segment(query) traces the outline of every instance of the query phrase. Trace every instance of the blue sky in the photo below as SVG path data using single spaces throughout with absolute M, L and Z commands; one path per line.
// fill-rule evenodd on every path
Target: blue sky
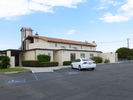
M 112 52 L 116 50 L 117 48 L 121 47 L 125 47 L 127 46 L 126 39 L 130 37 L 130 48 L 133 48 L 133 27 L 132 29 L 133 23 L 133 0 L 12 0 L 12 4 L 9 0 L 1 0 L 0 3 L 0 50 L 5 49 L 15 49 L 20 47 L 21 43 L 21 37 L 20 28 L 23 27 L 31 27 L 34 31 L 34 35 L 37 31 L 41 36 L 53 37 L 79 41 L 85 41 L 85 40 L 89 42 L 96 41 L 97 45 L 98 45 L 97 50 L 99 50 L 105 52 Z

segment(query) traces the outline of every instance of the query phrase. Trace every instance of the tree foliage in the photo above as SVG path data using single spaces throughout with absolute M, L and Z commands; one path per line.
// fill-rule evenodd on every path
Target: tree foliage
M 8 68 L 8 67 L 10 64 L 10 58 L 7 56 L 0 56 L 0 68 Z
M 118 58 L 121 59 L 125 59 L 132 60 L 133 58 L 133 50 L 128 48 L 122 47 L 123 48 L 119 48 L 117 51 L 116 49 L 116 53 L 118 53 Z

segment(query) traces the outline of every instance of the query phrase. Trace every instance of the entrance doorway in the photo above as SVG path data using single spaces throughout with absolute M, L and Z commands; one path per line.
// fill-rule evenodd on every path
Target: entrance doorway
M 75 61 L 76 58 L 76 54 L 75 53 L 71 53 L 70 57 L 71 61 Z

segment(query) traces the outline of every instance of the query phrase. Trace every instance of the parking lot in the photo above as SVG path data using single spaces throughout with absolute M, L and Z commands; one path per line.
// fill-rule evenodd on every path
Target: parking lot
M 98 65 L 95 71 L 91 71 L 85 70 L 79 71 L 75 69 L 68 68 L 57 70 L 53 72 L 38 73 L 24 72 L 17 73 L 11 74 L 0 74 L 0 99 L 3 100 L 55 100 L 132 100 L 133 98 L 133 63 L 123 63 L 119 64 L 104 64 Z

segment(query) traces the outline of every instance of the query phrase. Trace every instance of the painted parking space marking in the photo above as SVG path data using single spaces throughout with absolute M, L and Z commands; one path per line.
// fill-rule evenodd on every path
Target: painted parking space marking
M 80 72 L 66 72 L 67 75 L 73 75 L 80 74 Z
M 35 79 L 35 80 L 39 80 L 37 75 L 33 72 L 34 73 L 32 73 Z
M 33 75 L 36 81 L 37 80 L 46 80 L 58 78 L 64 77 L 65 76 L 57 72 L 53 72 L 51 73 L 44 73 L 46 74 L 40 73 L 34 73 Z
M 24 79 L 18 79 L 14 80 L 7 80 L 3 83 L 7 84 L 20 83 L 26 83 L 26 80 Z

